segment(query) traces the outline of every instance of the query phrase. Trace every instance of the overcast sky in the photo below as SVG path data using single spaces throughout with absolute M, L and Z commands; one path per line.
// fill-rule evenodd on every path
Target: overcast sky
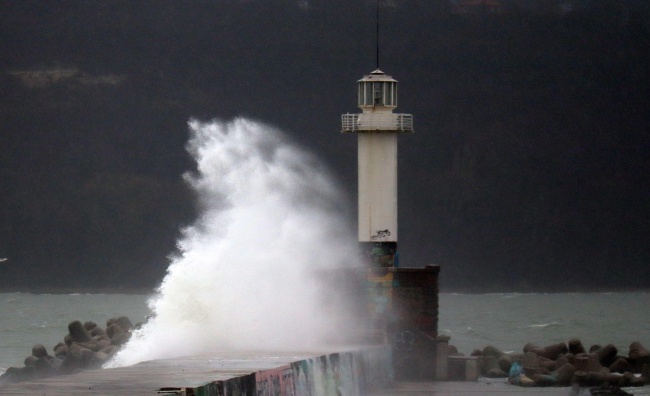
M 185 151 L 189 120 L 246 116 L 277 127 L 330 165 L 354 210 L 356 197 L 356 138 L 340 134 L 340 115 L 356 109 L 356 80 L 375 69 L 375 5 L 367 1 L 223 1 L 168 1 L 2 1 L 0 52 L 1 91 L 0 160 L 0 258 L 0 287 L 148 287 L 160 280 L 180 229 L 197 215 L 192 198 L 180 176 L 194 166 Z M 647 287 L 650 280 L 648 239 L 649 63 L 647 2 L 567 1 L 561 8 L 548 1 L 505 2 L 501 9 L 463 12 L 444 1 L 390 1 L 380 3 L 380 67 L 400 82 L 398 112 L 414 113 L 416 134 L 400 137 L 400 264 L 407 266 L 442 265 L 442 288 L 489 290 Z

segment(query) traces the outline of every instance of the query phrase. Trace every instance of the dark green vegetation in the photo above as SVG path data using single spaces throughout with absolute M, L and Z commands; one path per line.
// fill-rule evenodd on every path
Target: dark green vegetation
M 187 120 L 249 116 L 281 128 L 298 143 L 326 158 L 354 201 L 356 188 L 356 138 L 339 134 L 341 113 L 356 112 L 356 80 L 374 68 L 374 1 L 128 1 L 90 2 L 80 1 L 1 1 L 0 30 L 0 257 L 10 258 L 0 265 L 0 288 L 87 287 L 152 287 L 163 277 L 181 227 L 196 217 L 193 198 L 180 177 L 193 166 L 184 149 Z M 561 16 L 553 7 L 507 7 L 501 15 L 455 15 L 443 1 L 393 0 L 382 7 L 381 68 L 400 81 L 399 112 L 414 113 L 416 134 L 400 139 L 400 257 L 402 265 L 441 264 L 441 289 L 502 290 L 649 287 L 650 238 L 649 5 L 644 1 L 577 1 L 573 11 Z

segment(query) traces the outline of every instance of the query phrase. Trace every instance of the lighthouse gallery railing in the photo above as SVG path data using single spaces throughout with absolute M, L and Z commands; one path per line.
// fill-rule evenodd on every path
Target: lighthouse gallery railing
M 366 113 L 360 114 L 342 114 L 342 132 L 369 131 L 380 130 L 409 132 L 413 132 L 413 116 L 410 114 L 398 114 L 390 113 L 386 114 Z

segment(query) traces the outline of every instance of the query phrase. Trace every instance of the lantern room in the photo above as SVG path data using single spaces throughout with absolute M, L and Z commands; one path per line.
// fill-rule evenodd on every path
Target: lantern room
M 378 107 L 391 108 L 391 110 L 397 106 L 397 81 L 390 76 L 385 74 L 381 70 L 377 69 L 358 81 L 358 106 L 365 111 Z
M 397 81 L 390 76 L 385 74 L 381 70 L 377 69 L 357 81 L 358 85 L 358 105 L 362 110 L 362 114 L 342 114 L 342 133 L 364 133 L 372 131 L 390 131 L 396 133 L 413 133 L 413 118 L 411 114 L 398 114 L 392 112 L 397 106 Z

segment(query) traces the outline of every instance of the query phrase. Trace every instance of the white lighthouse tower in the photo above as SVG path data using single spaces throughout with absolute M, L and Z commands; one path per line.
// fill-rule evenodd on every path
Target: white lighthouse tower
M 396 265 L 395 260 L 397 252 L 398 231 L 397 180 L 397 137 L 400 133 L 413 133 L 413 118 L 411 114 L 392 113 L 397 106 L 397 80 L 377 69 L 358 81 L 358 106 L 362 110 L 361 114 L 342 114 L 342 133 L 356 133 L 358 137 L 358 237 L 362 252 L 366 257 L 368 264 L 373 266 L 392 267 Z

